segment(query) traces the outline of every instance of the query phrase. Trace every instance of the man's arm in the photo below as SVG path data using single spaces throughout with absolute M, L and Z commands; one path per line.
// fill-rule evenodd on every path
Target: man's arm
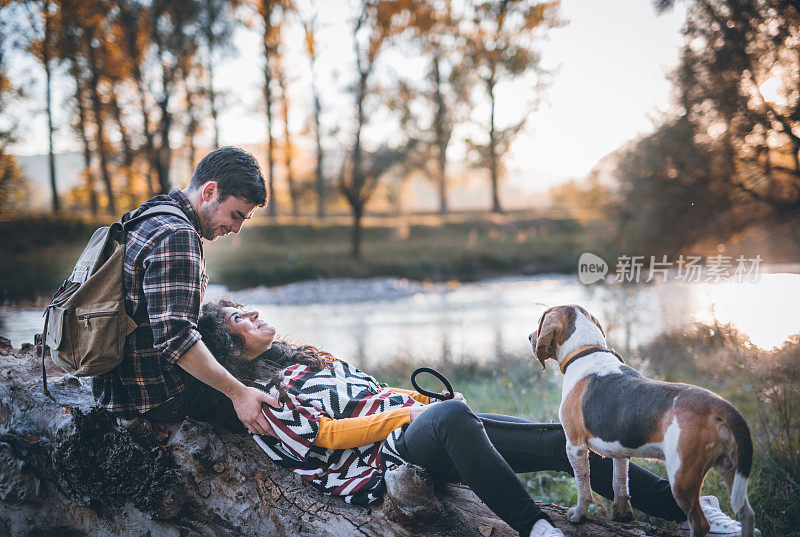
M 202 252 L 199 238 L 195 232 L 187 228 L 174 230 L 162 237 L 144 260 L 143 290 L 147 300 L 147 308 L 153 334 L 154 346 L 159 352 L 161 358 L 178 365 L 197 379 L 221 392 L 231 399 L 238 417 L 251 432 L 262 434 L 274 434 L 261 413 L 261 402 L 278 403 L 275 399 L 257 389 L 244 386 L 219 364 L 201 340 L 196 325 L 202 299 Z
M 223 367 L 217 361 L 202 341 L 198 341 L 177 360 L 176 364 L 202 382 L 223 393 L 232 401 L 238 418 L 252 433 L 275 436 L 274 432 L 261 411 L 261 405 L 265 403 L 275 407 L 280 406 L 277 400 L 268 394 L 256 388 L 245 386 Z

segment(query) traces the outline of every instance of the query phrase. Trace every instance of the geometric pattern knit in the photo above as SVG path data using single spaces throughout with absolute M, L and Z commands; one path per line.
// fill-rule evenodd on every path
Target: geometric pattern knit
M 406 424 L 393 430 L 385 440 L 350 449 L 328 449 L 314 445 L 321 418 L 343 419 L 370 415 L 398 408 L 424 405 L 406 394 L 395 392 L 369 375 L 342 361 L 333 361 L 331 368 L 315 371 L 306 365 L 296 364 L 284 369 L 280 388 L 270 386 L 269 391 L 282 405 L 279 410 L 264 404 L 264 414 L 278 436 L 254 435 L 257 442 L 275 464 L 291 470 L 320 491 L 342 497 L 346 502 L 358 505 L 366 505 L 380 499 L 385 489 L 383 475 L 386 469 L 406 462 L 394 447 Z

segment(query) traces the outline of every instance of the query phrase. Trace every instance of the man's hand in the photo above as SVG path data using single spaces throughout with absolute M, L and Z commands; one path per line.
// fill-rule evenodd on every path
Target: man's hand
M 248 429 L 251 433 L 258 434 L 264 434 L 275 437 L 276 435 L 273 429 L 265 417 L 262 412 L 262 405 L 267 404 L 276 408 L 280 407 L 279 402 L 272 396 L 256 388 L 246 386 L 242 385 L 242 389 L 235 395 L 231 398 L 235 410 L 239 419 Z

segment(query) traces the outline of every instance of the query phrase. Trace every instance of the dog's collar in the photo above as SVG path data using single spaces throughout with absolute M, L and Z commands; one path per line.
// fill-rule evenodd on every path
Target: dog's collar
M 595 352 L 605 352 L 613 354 L 620 362 L 625 363 L 618 353 L 612 349 L 608 349 L 604 347 L 595 345 L 585 345 L 580 347 L 579 347 L 570 353 L 563 361 L 559 362 L 559 366 L 563 375 L 566 371 L 567 367 L 575 360 Z

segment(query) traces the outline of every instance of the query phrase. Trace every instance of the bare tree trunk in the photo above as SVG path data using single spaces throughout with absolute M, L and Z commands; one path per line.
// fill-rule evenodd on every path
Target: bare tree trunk
M 58 196 L 54 156 L 53 135 L 54 130 L 52 118 L 52 105 L 50 55 L 50 50 L 52 37 L 50 15 L 50 8 L 51 2 L 48 0 L 44 0 L 43 4 L 44 28 L 44 33 L 42 47 L 42 60 L 45 72 L 46 80 L 46 112 L 48 124 L 48 154 L 49 174 L 52 196 L 52 210 L 56 213 L 60 211 L 60 201 Z
M 158 190 L 155 183 L 153 160 L 154 148 L 153 134 L 150 128 L 150 124 L 147 109 L 147 104 L 143 78 L 140 70 L 137 65 L 134 69 L 134 76 L 136 83 L 142 120 L 142 127 L 145 140 L 145 154 L 147 181 L 150 197 L 154 196 Z
M 96 126 L 95 132 L 96 142 L 96 147 L 98 154 L 102 179 L 104 183 L 108 199 L 108 212 L 111 214 L 116 214 L 116 204 L 111 177 L 109 169 L 106 151 L 106 142 L 104 126 L 104 120 L 102 110 L 103 106 L 99 90 L 99 86 L 100 82 L 98 61 L 96 51 L 92 43 L 92 37 L 87 35 L 87 48 L 89 59 L 89 65 L 92 81 L 90 90 L 93 110 Z
M 188 142 L 188 159 L 189 169 L 193 170 L 195 165 L 196 151 L 195 137 L 199 126 L 199 122 L 195 114 L 194 99 L 195 94 L 191 89 L 189 83 L 186 84 L 187 100 L 187 108 L 186 113 L 189 118 L 186 131 Z
M 87 117 L 85 101 L 85 86 L 81 77 L 80 68 L 77 57 L 73 56 L 71 70 L 75 80 L 76 88 L 75 99 L 78 111 L 78 130 L 82 141 L 84 162 L 84 174 L 89 195 L 90 207 L 91 214 L 95 216 L 98 214 L 98 203 L 95 182 L 95 178 L 92 170 L 90 141 L 87 132 Z
M 272 78 L 271 65 L 271 61 L 273 53 L 270 39 L 272 30 L 271 15 L 273 9 L 270 0 L 262 0 L 262 15 L 264 27 L 263 39 L 264 55 L 264 77 L 265 81 L 264 88 L 267 123 L 267 138 L 268 186 L 270 194 L 270 201 L 268 205 L 268 211 L 270 216 L 274 218 L 277 216 L 277 210 L 276 195 L 274 187 L 274 139 L 272 129 L 272 95 L 271 84 Z
M 321 103 L 317 81 L 316 68 L 316 61 L 317 59 L 315 38 L 316 40 L 315 18 L 310 21 L 303 21 L 303 24 L 306 36 L 306 42 L 310 60 L 311 80 L 311 86 L 313 102 L 313 120 L 315 141 L 316 157 L 316 174 L 315 181 L 317 196 L 317 217 L 322 220 L 325 215 L 325 193 L 326 188 L 323 169 L 323 150 L 321 142 L 321 126 L 320 122 L 321 110 Z
M 282 119 L 284 127 L 284 137 L 285 141 L 284 150 L 284 159 L 286 171 L 287 184 L 289 189 L 292 206 L 292 213 L 295 217 L 299 215 L 299 191 L 294 178 L 292 167 L 292 154 L 293 150 L 289 128 L 289 101 L 285 76 L 282 66 L 279 66 L 278 74 L 277 78 L 281 92 L 281 101 Z
M 351 255 L 355 258 L 359 258 L 361 255 L 362 229 L 363 209 L 363 205 L 352 206 L 353 228 L 352 235 Z
M 123 167 L 125 168 L 128 184 L 128 194 L 132 197 L 135 185 L 135 176 L 133 167 L 134 157 L 134 153 L 132 148 L 128 131 L 124 123 L 121 110 L 115 89 L 113 88 L 110 96 L 112 109 L 117 127 L 120 133 L 120 141 L 123 151 Z
M 320 100 L 316 83 L 312 81 L 312 90 L 314 98 L 314 124 L 315 136 L 316 158 L 316 180 L 317 202 L 317 217 L 322 220 L 325 216 L 325 201 L 326 187 L 323 168 L 323 163 L 324 155 L 321 140 L 320 114 L 321 110 Z
M 172 118 L 168 107 L 172 89 L 171 76 L 167 74 L 168 67 L 165 64 L 163 58 L 163 52 L 160 52 L 159 57 L 162 57 L 162 83 L 163 93 L 158 103 L 160 112 L 159 133 L 160 143 L 155 152 L 155 162 L 160 192 L 165 193 L 169 192 L 171 188 L 170 174 L 171 158 L 171 150 L 169 138 Z
M 209 50 L 208 65 L 208 89 L 210 109 L 213 122 L 214 134 L 214 150 L 220 147 L 220 134 L 218 118 L 218 113 L 216 99 L 216 92 L 214 86 L 214 68 L 211 49 Z
M 41 368 L 31 344 L 14 350 L 7 339 L 0 337 L 0 374 L 6 381 L 0 393 L 0 531 L 4 535 L 89 535 L 107 537 L 131 533 L 138 535 L 213 535 L 221 537 L 256 535 L 283 537 L 334 537 L 358 535 L 362 537 L 511 537 L 519 534 L 498 518 L 464 485 L 448 485 L 436 493 L 423 469 L 406 464 L 386 474 L 386 493 L 383 501 L 366 507 L 350 505 L 336 497 L 321 494 L 269 460 L 250 437 L 189 419 L 178 425 L 155 425 L 140 418 L 121 426 L 109 412 L 95 407 L 88 381 L 64 375 L 47 359 L 51 391 L 59 405 L 42 395 Z M 676 537 L 673 533 L 640 523 L 621 524 L 590 516 L 588 522 L 575 526 L 566 521 L 566 508 L 544 503 L 543 508 L 568 537 Z
M 447 194 L 446 165 L 446 154 L 448 142 L 448 137 L 446 133 L 447 126 L 445 124 L 447 120 L 444 99 L 442 92 L 442 84 L 440 68 L 440 57 L 437 49 L 433 57 L 432 73 L 434 82 L 434 98 L 436 109 L 436 113 L 434 123 L 435 136 L 437 151 L 437 183 L 439 191 L 439 195 L 440 207 L 439 212 L 443 215 L 448 213 Z
M 492 198 L 492 211 L 496 213 L 502 213 L 503 211 L 500 204 L 498 191 L 499 187 L 497 159 L 495 121 L 495 105 L 494 82 L 489 84 L 489 91 L 491 106 L 490 122 L 489 153 L 490 176 L 491 180 Z

